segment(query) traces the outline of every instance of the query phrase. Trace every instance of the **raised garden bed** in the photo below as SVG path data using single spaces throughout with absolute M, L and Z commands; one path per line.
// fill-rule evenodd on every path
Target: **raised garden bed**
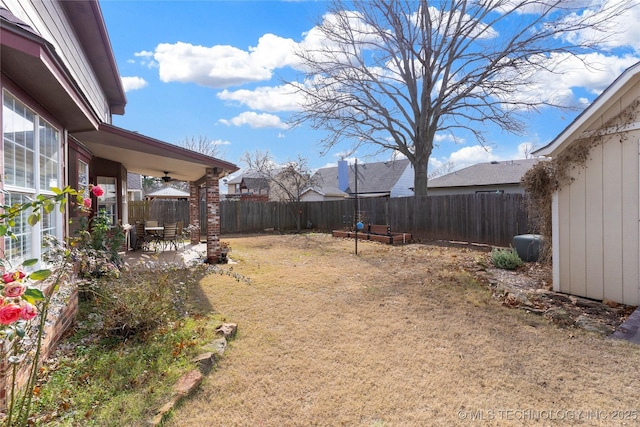
M 356 237 L 360 240 L 365 240 L 376 241 L 388 244 L 397 245 L 409 243 L 412 241 L 412 236 L 410 233 L 398 232 L 392 232 L 390 226 L 384 225 L 374 225 L 370 224 L 363 229 L 357 232 L 349 230 L 346 231 L 342 230 L 336 230 L 332 231 L 333 237 L 352 238 Z

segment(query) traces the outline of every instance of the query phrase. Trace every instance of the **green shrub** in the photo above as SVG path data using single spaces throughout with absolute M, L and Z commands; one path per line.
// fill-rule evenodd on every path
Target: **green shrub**
M 73 258 L 76 261 L 79 275 L 84 278 L 108 276 L 117 277 L 122 266 L 122 259 L 119 253 L 125 241 L 125 235 L 121 225 L 111 227 L 109 215 L 102 208 L 96 215 L 89 219 L 82 217 L 78 219 L 80 227 L 72 239 L 72 246 L 74 250 Z
M 510 270 L 514 270 L 523 265 L 524 263 L 519 256 L 514 248 L 506 249 L 502 249 L 494 248 L 491 253 L 491 260 L 494 266 L 498 268 Z

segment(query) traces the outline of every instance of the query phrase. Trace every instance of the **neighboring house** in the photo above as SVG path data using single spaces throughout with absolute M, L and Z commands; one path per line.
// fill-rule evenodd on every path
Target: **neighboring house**
M 336 187 L 326 187 L 318 188 L 312 187 L 304 190 L 301 195 L 301 201 L 321 201 L 342 200 L 349 197 L 350 195 Z
M 207 258 L 218 259 L 219 248 L 219 179 L 238 169 L 236 165 L 111 125 L 112 116 L 124 114 L 126 98 L 98 1 L 94 0 L 61 1 L 0 0 L 0 85 L 3 107 L 0 119 L 4 142 L 0 154 L 4 204 L 23 203 L 38 194 L 52 195 L 52 187 L 84 188 L 89 184 L 100 184 L 106 193 L 94 201 L 94 209 L 106 209 L 113 224 L 128 224 L 128 172 L 160 177 L 167 171 L 175 179 L 190 182 L 190 223 L 200 224 L 198 204 L 200 193 L 205 194 L 208 215 L 202 221 L 207 223 Z M 65 213 L 54 211 L 33 227 L 16 227 L 16 239 L 4 238 L 0 243 L 0 248 L 11 263 L 18 264 L 24 259 L 41 257 L 42 236 L 46 233 L 62 238 L 69 234 L 70 216 L 76 215 L 73 209 L 67 209 Z M 198 242 L 201 238 L 197 232 L 192 234 L 192 242 Z M 28 212 L 18 221 L 26 225 Z
M 190 194 L 188 193 L 172 187 L 166 187 L 153 192 L 146 195 L 145 198 L 149 200 L 158 199 L 185 199 L 185 200 L 189 199 Z
M 143 194 L 142 177 L 141 175 L 129 172 L 127 175 L 127 201 L 139 201 L 143 200 Z
M 548 156 L 560 163 L 580 157 L 586 161 L 584 168 L 579 164 L 569 165 L 570 178 L 552 197 L 552 246 L 554 290 L 598 300 L 605 299 L 634 306 L 640 304 L 640 184 L 639 160 L 640 142 L 640 63 L 636 63 L 622 74 L 581 114 L 548 145 L 536 151 L 535 155 Z
M 413 167 L 408 159 L 401 159 L 392 161 L 368 163 L 358 163 L 357 168 L 357 192 L 359 197 L 401 197 L 414 195 L 412 189 L 414 178 Z M 354 196 L 356 192 L 356 165 L 340 160 L 337 167 L 320 168 L 312 177 L 313 187 L 306 190 L 302 197 L 302 201 L 331 200 Z
M 243 199 L 262 200 L 266 201 L 269 200 L 269 184 L 268 179 L 258 172 L 250 171 L 251 172 L 244 173 L 226 181 L 227 189 L 226 199 Z
M 520 160 L 496 161 L 476 164 L 436 178 L 430 179 L 428 183 L 428 192 L 429 196 L 463 194 L 490 193 L 513 193 L 524 194 L 524 189 L 520 183 L 523 176 L 539 159 L 521 159 Z

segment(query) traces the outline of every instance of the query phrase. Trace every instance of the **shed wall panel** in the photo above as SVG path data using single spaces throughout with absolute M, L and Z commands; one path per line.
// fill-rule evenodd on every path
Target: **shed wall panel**
M 603 248 L 605 284 L 604 291 L 604 298 L 615 301 L 622 302 L 623 298 L 622 286 L 623 278 L 622 272 L 623 268 L 622 262 L 623 256 L 621 243 L 623 238 L 622 209 L 622 145 L 611 137 L 606 137 L 603 147 L 603 205 L 604 209 L 603 222 Z
M 571 293 L 571 274 L 570 266 L 571 240 L 569 222 L 570 224 L 570 193 L 569 189 L 565 187 L 558 192 L 558 211 L 559 219 L 557 223 L 558 239 L 558 255 L 559 269 L 558 273 L 559 277 L 559 287 L 555 288 L 561 292 Z
M 638 139 L 637 135 L 630 135 L 621 140 L 622 154 L 622 176 L 624 177 L 622 185 L 622 214 L 623 230 L 622 251 L 623 257 L 622 261 L 623 267 L 622 273 L 623 277 L 622 290 L 623 297 L 622 301 L 629 305 L 639 305 L 639 299 L 639 248 L 639 199 L 640 189 L 639 184 Z
M 568 189 L 570 193 L 570 220 L 568 224 L 569 228 L 571 250 L 569 254 L 571 289 L 571 293 L 575 295 L 589 297 L 587 294 L 585 262 L 586 250 L 586 239 L 585 235 L 586 231 L 586 170 L 581 170 L 574 174 L 574 180 Z
M 602 146 L 598 145 L 591 150 L 591 159 L 588 167 L 585 171 L 586 186 L 587 190 L 585 203 L 586 207 L 586 211 L 585 234 L 586 234 L 585 245 L 586 257 L 585 261 L 586 281 L 586 291 L 590 298 L 601 300 L 604 296 L 603 249 L 602 251 L 603 239 L 603 174 L 602 170 L 603 152 Z

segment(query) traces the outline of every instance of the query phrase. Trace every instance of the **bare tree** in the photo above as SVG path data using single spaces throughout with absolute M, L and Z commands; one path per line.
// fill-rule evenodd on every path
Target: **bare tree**
M 536 151 L 539 147 L 540 148 L 538 144 L 534 142 L 528 142 L 521 145 L 522 147 L 522 155 L 523 153 L 525 159 L 529 159 L 534 157 L 532 153 Z
M 375 144 L 381 151 L 397 150 L 411 161 L 415 171 L 414 191 L 416 195 L 427 195 L 428 161 L 433 149 L 436 132 L 454 133 L 461 130 L 471 132 L 483 145 L 488 123 L 509 132 L 521 135 L 525 128 L 522 114 L 536 111 L 543 106 L 567 107 L 567 99 L 555 94 L 544 98 L 533 83 L 540 72 L 559 73 L 563 65 L 559 58 L 571 58 L 595 48 L 612 36 L 611 20 L 633 6 L 634 1 L 601 2 L 601 8 L 593 13 L 584 13 L 584 1 L 560 0 L 440 0 L 434 3 L 423 0 L 334 0 L 318 27 L 320 43 L 297 51 L 305 73 L 305 81 L 294 85 L 305 96 L 303 111 L 292 118 L 293 125 L 308 121 L 313 128 L 328 130 L 327 136 L 322 142 L 327 149 L 341 141 L 351 141 L 354 145 Z
M 269 152 L 264 152 L 256 151 L 252 154 L 245 152 L 242 158 L 242 162 L 246 164 L 249 170 L 257 172 L 268 181 L 269 189 L 269 199 L 284 202 L 295 219 L 297 231 L 301 231 L 302 226 L 301 221 L 301 214 L 302 204 L 301 197 L 303 192 L 308 188 L 314 186 L 314 180 L 313 175 L 308 166 L 308 160 L 300 156 L 293 160 L 288 160 L 285 164 L 281 165 L 276 164 Z
M 192 136 L 186 138 L 178 143 L 178 145 L 189 150 L 193 151 L 212 157 L 216 158 L 220 157 L 224 154 L 221 149 L 221 146 L 206 136 L 201 135 L 197 137 Z
M 445 175 L 453 171 L 456 167 L 455 162 L 453 162 L 449 160 L 441 165 L 437 168 L 428 174 L 428 179 L 432 179 L 441 176 Z

